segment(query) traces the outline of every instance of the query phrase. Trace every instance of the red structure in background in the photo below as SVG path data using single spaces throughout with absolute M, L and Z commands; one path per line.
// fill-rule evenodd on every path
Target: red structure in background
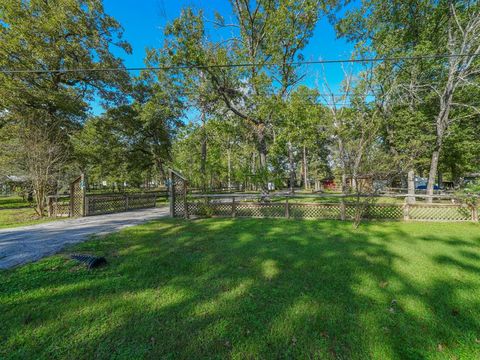
M 334 190 L 336 189 L 336 185 L 334 179 L 324 179 L 321 181 L 323 189 L 328 190 Z

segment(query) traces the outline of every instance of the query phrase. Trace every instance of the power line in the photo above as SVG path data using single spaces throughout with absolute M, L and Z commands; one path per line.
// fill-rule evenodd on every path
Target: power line
M 112 72 L 135 71 L 155 71 L 164 70 L 162 71 L 189 69 L 224 68 L 248 67 L 257 66 L 268 66 L 283 65 L 280 63 L 269 62 L 265 63 L 250 63 L 228 64 L 189 65 L 188 64 L 167 66 L 149 67 L 133 67 L 101 68 L 51 69 L 0 69 L 0 73 L 7 74 L 30 73 L 36 74 L 53 73 L 65 73 L 88 72 Z M 383 57 L 351 59 L 338 59 L 306 61 L 300 61 L 292 62 L 291 65 L 311 65 L 326 64 L 349 63 L 362 63 L 385 62 L 398 61 L 421 60 L 443 59 L 465 57 L 480 56 L 480 53 L 475 53 L 471 54 L 442 54 L 424 55 L 404 57 Z

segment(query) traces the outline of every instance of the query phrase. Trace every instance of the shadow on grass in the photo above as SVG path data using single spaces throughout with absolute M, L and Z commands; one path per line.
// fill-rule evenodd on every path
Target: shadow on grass
M 425 227 L 421 224 L 367 223 L 355 232 L 349 223 L 261 219 L 209 220 L 192 221 L 163 221 L 137 227 L 99 240 L 81 244 L 75 250 L 105 255 L 110 261 L 109 267 L 90 272 L 59 256 L 1 274 L 0 297 L 0 353 L 1 357 L 146 358 L 259 358 L 404 359 L 465 357 L 477 358 L 480 353 L 480 298 L 479 268 L 475 264 L 480 254 L 476 244 L 480 238 L 478 226 L 471 225 L 463 238 L 452 236 L 444 225 Z

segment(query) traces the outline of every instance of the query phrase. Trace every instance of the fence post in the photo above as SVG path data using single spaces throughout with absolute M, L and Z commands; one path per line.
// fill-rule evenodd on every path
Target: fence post
M 128 211 L 129 207 L 129 199 L 128 194 L 125 194 L 125 211 Z
M 169 178 L 168 185 L 169 197 L 170 215 L 172 218 L 175 217 L 175 209 L 174 205 L 175 199 L 174 191 L 173 172 L 170 168 L 169 171 Z
M 82 195 L 82 210 L 81 208 L 82 213 L 82 217 L 86 216 L 86 197 L 87 183 L 87 179 L 85 173 L 82 172 L 81 175 L 81 183 L 80 183 Z
M 52 215 L 52 199 L 50 195 L 48 198 L 47 209 L 47 213 L 48 217 L 51 217 Z
M 408 201 L 407 200 L 404 204 L 403 209 L 403 220 L 405 221 L 409 221 L 410 219 L 410 205 Z
M 290 217 L 289 208 L 289 199 L 287 195 L 285 205 L 285 217 L 288 219 Z
M 88 196 L 85 196 L 84 201 L 84 216 L 88 216 L 89 212 L 89 200 Z
M 233 195 L 232 200 L 232 217 L 235 218 L 236 216 L 236 205 L 235 198 Z
M 70 187 L 69 192 L 70 195 L 69 200 L 69 217 L 73 217 L 74 198 L 74 187 L 73 183 L 70 183 Z
M 472 221 L 474 222 L 478 222 L 479 220 L 478 214 L 478 210 L 476 206 L 474 204 L 471 208 L 472 216 Z
M 189 218 L 188 211 L 187 191 L 187 182 L 185 179 L 184 182 L 183 194 L 184 200 L 184 211 L 185 219 L 187 219 Z
M 340 204 L 340 219 L 343 221 L 347 220 L 346 219 L 346 209 L 344 200 L 342 197 Z

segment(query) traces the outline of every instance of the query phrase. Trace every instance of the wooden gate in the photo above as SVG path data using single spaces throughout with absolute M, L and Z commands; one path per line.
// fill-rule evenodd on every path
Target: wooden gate
M 83 174 L 73 181 L 70 186 L 70 217 L 80 217 L 85 216 L 85 188 L 86 186 L 85 181 L 85 177 Z
M 187 181 L 182 175 L 171 169 L 169 171 L 169 181 L 170 203 L 170 215 L 173 217 L 183 217 L 188 218 L 187 195 Z

